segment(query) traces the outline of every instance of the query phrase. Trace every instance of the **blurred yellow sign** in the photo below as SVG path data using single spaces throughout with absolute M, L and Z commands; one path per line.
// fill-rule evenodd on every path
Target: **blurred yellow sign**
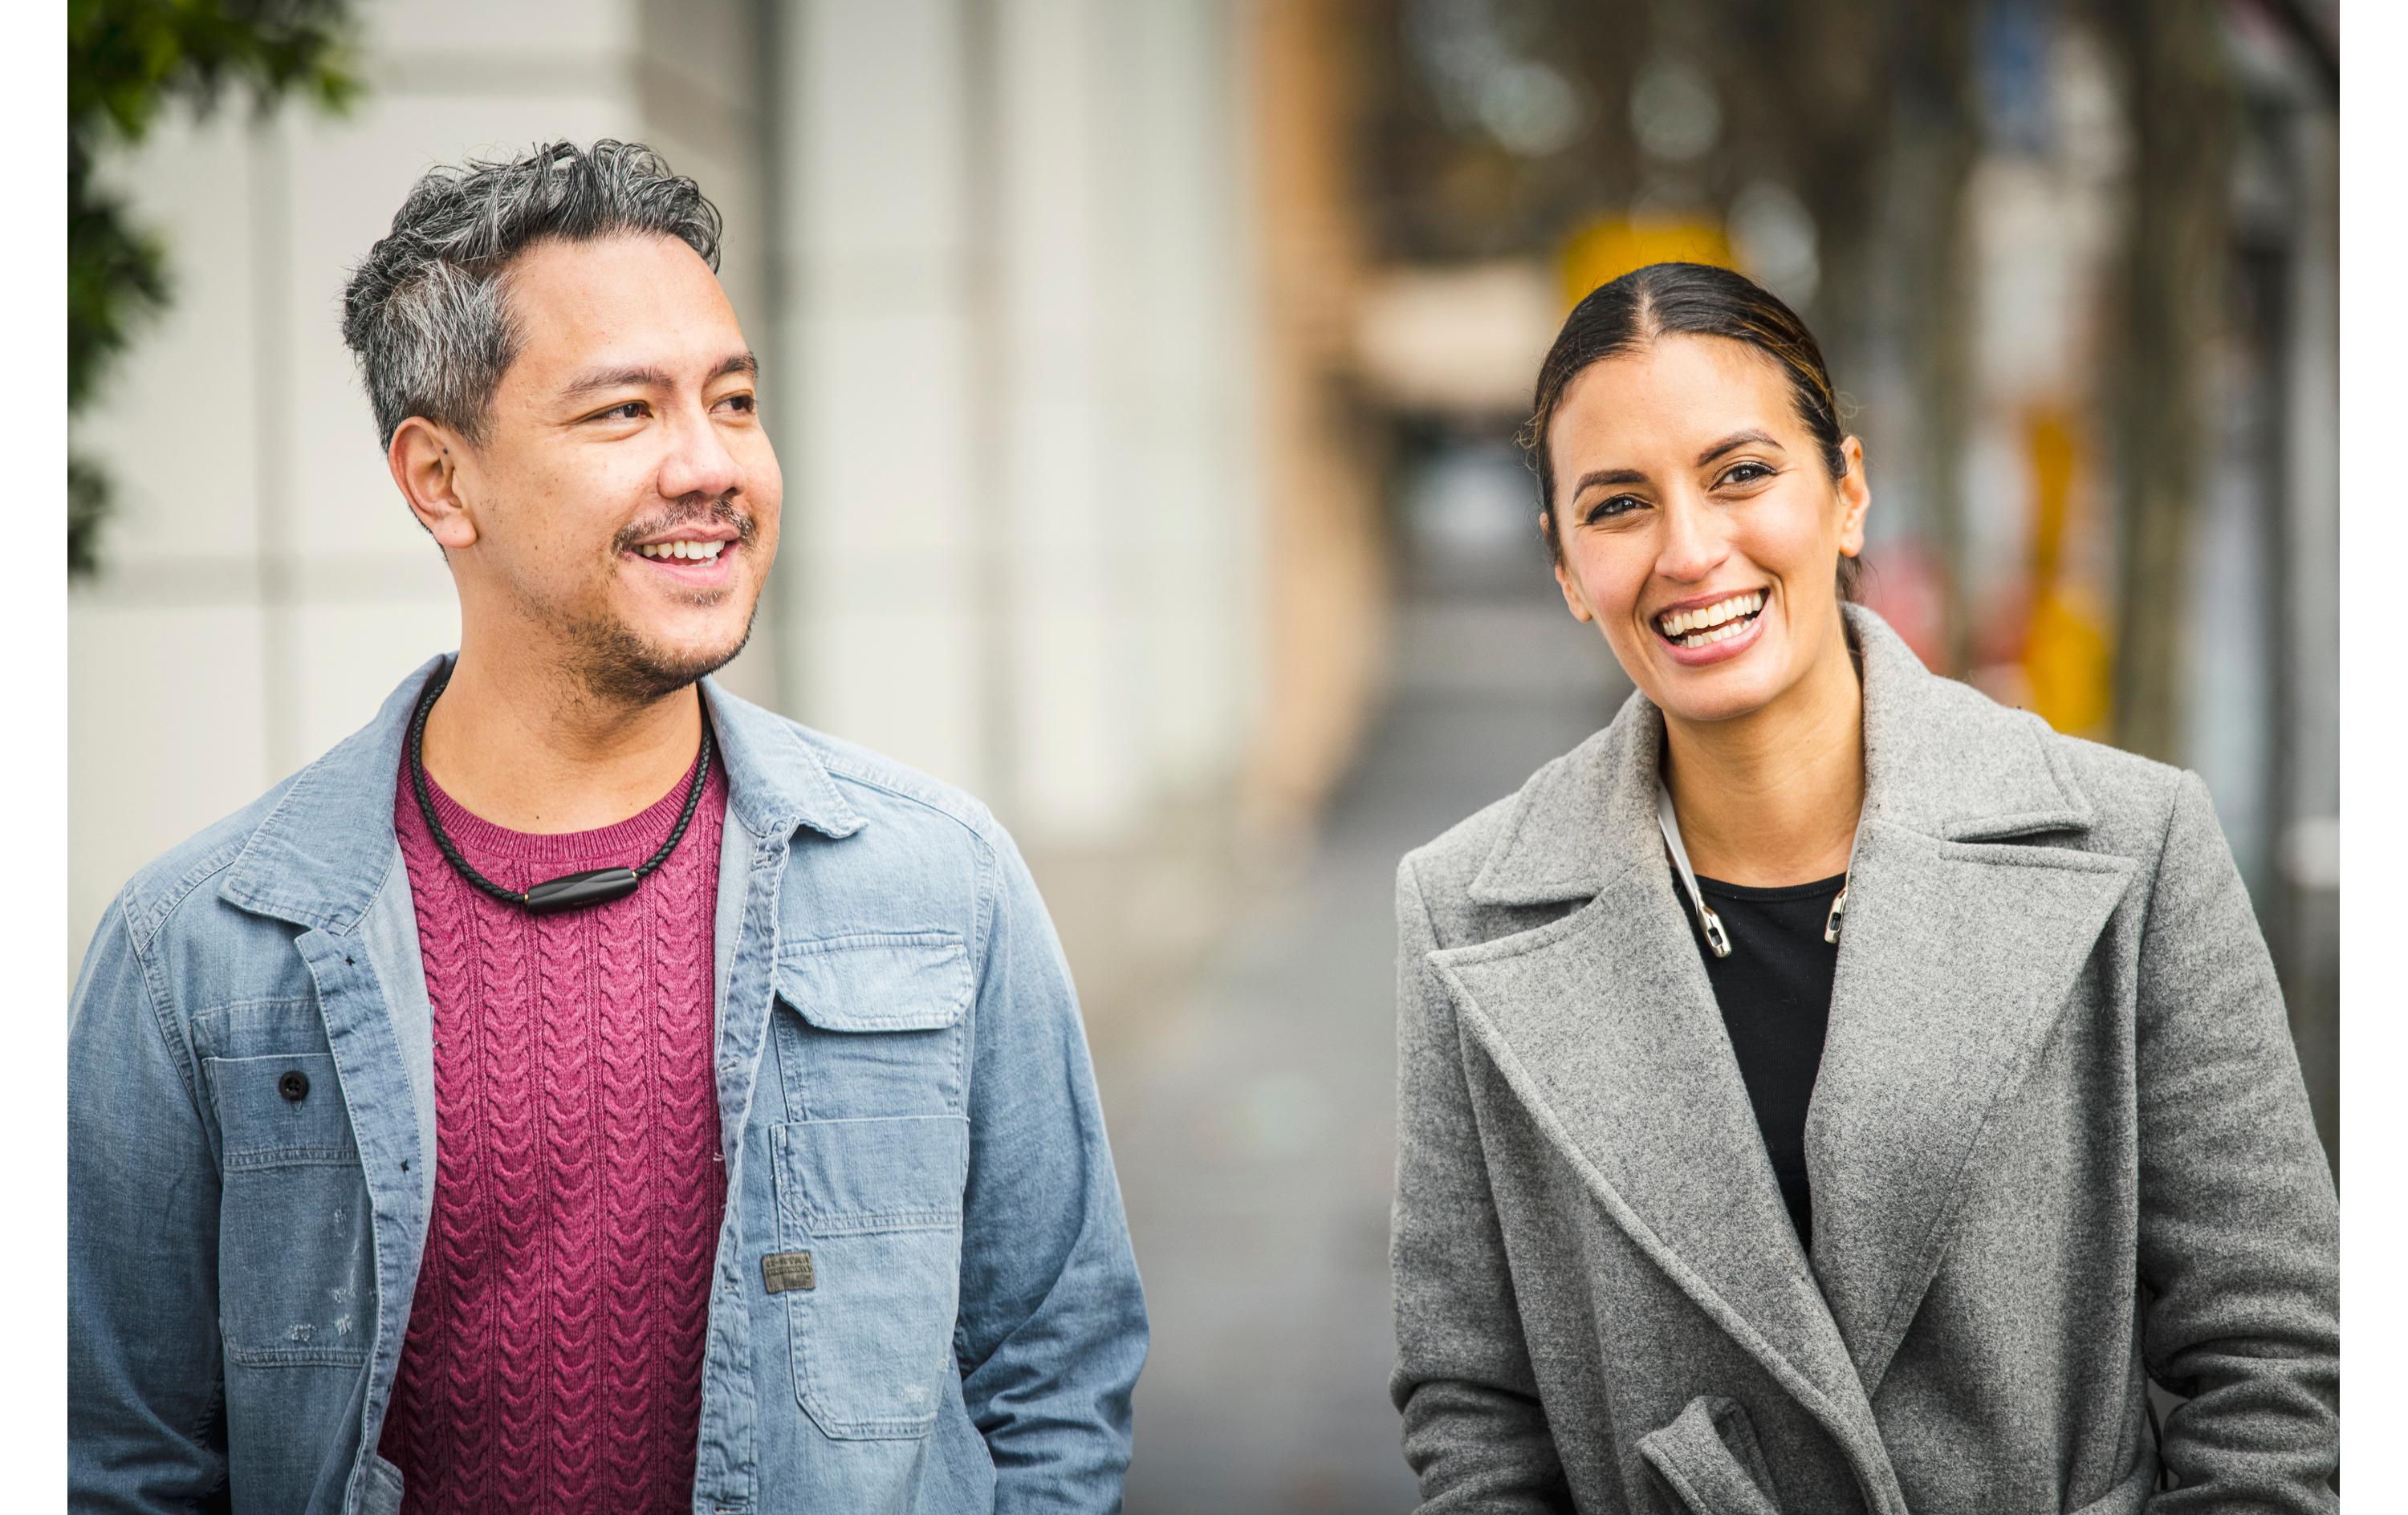
M 2039 592 L 2032 606 L 2023 665 L 2035 711 L 2060 732 L 2103 739 L 2112 711 L 2113 650 L 2103 616 L 2092 596 L 2079 590 L 2047 586 Z
M 1593 221 L 1575 232 L 1565 246 L 1561 262 L 1568 307 L 1599 286 L 1641 266 L 1659 262 L 1688 262 L 1735 267 L 1733 253 L 1722 225 L 1714 222 L 1694 218 L 1645 217 Z
M 2071 416 L 2054 406 L 2039 406 L 2025 417 L 2025 440 L 2032 488 L 2031 579 L 2033 593 L 2021 663 L 2028 683 L 2033 710 L 2059 731 L 2088 736 L 2103 736 L 2112 712 L 2113 649 L 2106 614 L 2093 589 L 2072 568 L 2068 549 L 2081 506 L 2075 485 L 2086 470 L 2081 436 Z

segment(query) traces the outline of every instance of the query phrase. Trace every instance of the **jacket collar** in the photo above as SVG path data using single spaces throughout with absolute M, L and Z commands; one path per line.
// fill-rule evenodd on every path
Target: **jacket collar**
M 2094 812 L 2068 776 L 2038 718 L 1999 707 L 1967 686 L 1931 675 L 1903 640 L 1870 608 L 1844 607 L 1848 636 L 1861 656 L 1866 822 L 1885 822 L 1945 840 L 1995 839 L 2090 826 Z M 1505 828 L 1468 890 L 1473 902 L 1497 905 L 1531 905 L 1590 898 L 1614 878 L 1656 857 L 1661 846 L 1655 798 L 1664 737 L 1663 713 L 1642 693 L 1633 693 L 1611 724 L 1533 776 L 1517 796 Z
M 419 695 L 448 657 L 438 655 L 419 667 L 390 693 L 373 720 L 297 774 L 227 872 L 220 895 L 245 909 L 337 934 L 350 933 L 366 911 L 400 858 L 392 815 L 407 730 Z M 729 814 L 757 837 L 783 837 L 804 825 L 833 838 L 850 835 L 865 822 L 839 793 L 823 763 L 790 722 L 728 693 L 708 677 L 700 683 L 729 786 Z

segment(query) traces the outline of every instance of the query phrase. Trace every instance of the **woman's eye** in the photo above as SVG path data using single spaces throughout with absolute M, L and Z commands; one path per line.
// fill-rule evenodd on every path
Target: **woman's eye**
M 1726 484 L 1744 484 L 1773 477 L 1775 470 L 1763 464 L 1751 461 L 1738 464 L 1726 473 L 1722 481 Z
M 1625 514 L 1642 507 L 1643 502 L 1633 496 L 1617 494 L 1599 501 L 1585 511 L 1584 519 L 1591 523 Z

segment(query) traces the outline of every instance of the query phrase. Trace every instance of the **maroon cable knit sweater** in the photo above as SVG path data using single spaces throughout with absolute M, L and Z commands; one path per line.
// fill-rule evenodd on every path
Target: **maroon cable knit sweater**
M 647 1512 L 691 1508 L 708 1294 L 725 1189 L 713 1078 L 713 922 L 726 781 L 716 765 L 681 845 L 629 897 L 580 910 L 538 917 L 478 892 L 446 862 L 421 815 L 404 765 L 394 816 L 411 886 L 433 1018 L 437 1151 L 433 1215 L 380 1452 L 403 1470 L 408 1512 Z M 480 820 L 434 789 L 442 826 L 473 867 L 506 889 L 587 868 L 641 862 L 673 827 L 688 786 L 683 780 L 647 811 L 602 830 L 548 836 L 512 832 Z

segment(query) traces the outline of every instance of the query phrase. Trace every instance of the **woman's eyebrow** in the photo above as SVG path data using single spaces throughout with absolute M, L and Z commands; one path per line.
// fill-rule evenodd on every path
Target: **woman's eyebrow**
M 1732 450 L 1749 444 L 1769 447 L 1777 451 L 1785 451 L 1772 436 L 1757 429 L 1748 429 L 1729 436 L 1711 446 L 1698 456 L 1695 466 L 1702 467 Z M 1643 484 L 1649 481 L 1644 471 L 1626 468 L 1593 470 L 1579 477 L 1573 487 L 1575 493 L 1595 485 Z
M 1696 466 L 1703 467 L 1721 456 L 1738 448 L 1751 444 L 1770 447 L 1776 450 L 1784 450 L 1773 437 L 1760 430 L 1751 429 L 1733 434 L 1709 448 L 1696 459 Z
M 1625 468 L 1593 470 L 1580 477 L 1574 484 L 1574 493 L 1595 485 L 1643 484 L 1649 481 L 1643 471 Z

